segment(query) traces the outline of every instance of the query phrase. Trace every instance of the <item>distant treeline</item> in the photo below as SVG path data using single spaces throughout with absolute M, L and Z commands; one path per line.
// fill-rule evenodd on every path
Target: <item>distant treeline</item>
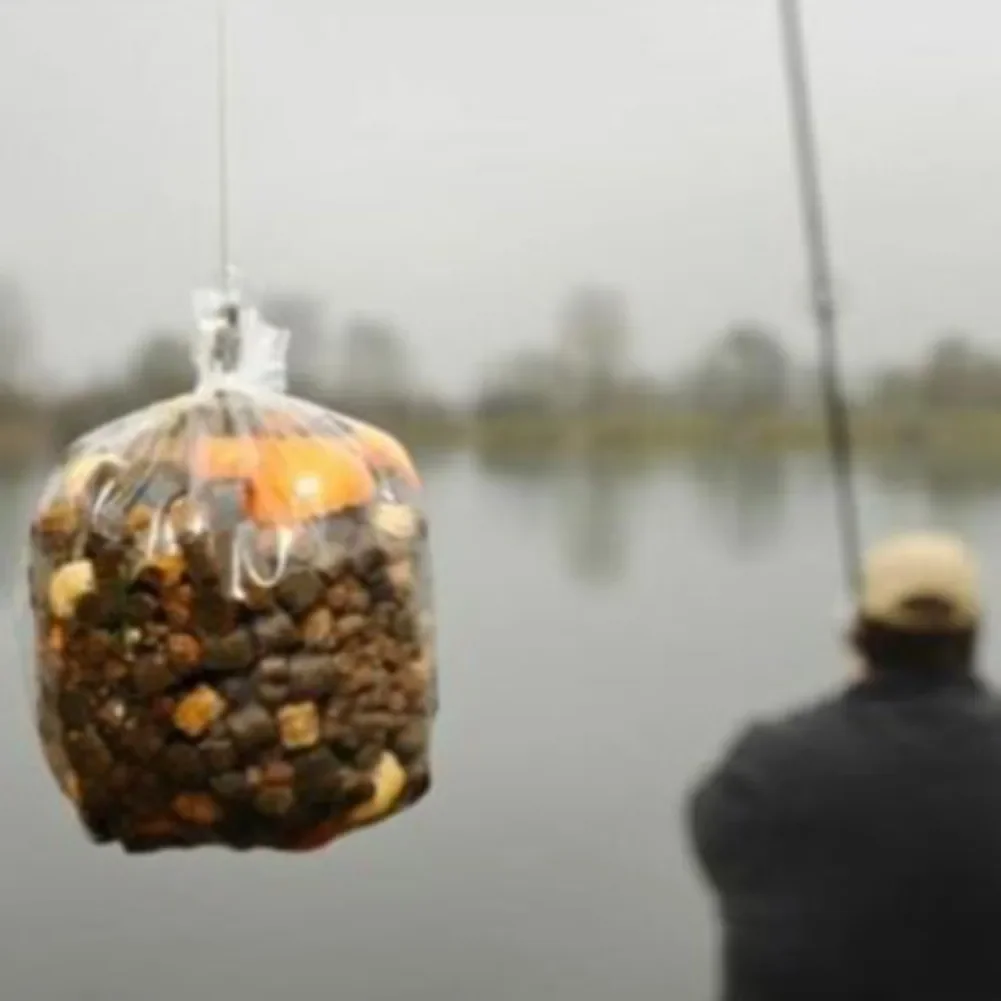
M 758 423 L 775 429 L 817 426 L 820 409 L 815 371 L 793 358 L 778 331 L 763 322 L 740 322 L 717 334 L 686 368 L 662 375 L 639 371 L 632 354 L 632 326 L 624 298 L 613 289 L 585 286 L 570 295 L 559 317 L 551 343 L 496 358 L 464 404 L 447 404 L 421 381 L 417 360 L 402 331 L 380 318 L 351 317 L 339 331 L 331 329 L 321 299 L 303 293 L 267 297 L 259 305 L 265 318 L 292 331 L 289 364 L 292 393 L 381 424 L 409 438 L 446 443 L 492 432 L 545 438 L 590 428 L 641 441 L 676 437 L 711 426 L 739 431 Z M 60 446 L 86 431 L 150 402 L 190 390 L 194 377 L 186 332 L 152 329 L 120 378 L 62 396 L 31 385 L 21 375 L 33 332 L 26 300 L 15 282 L 0 277 L 0 351 L 6 362 L 0 384 L 0 427 L 36 430 Z M 918 436 L 933 417 L 1001 413 L 1001 359 L 964 332 L 950 331 L 939 337 L 927 354 L 851 385 L 851 406 L 860 419 L 893 423 L 896 434 Z

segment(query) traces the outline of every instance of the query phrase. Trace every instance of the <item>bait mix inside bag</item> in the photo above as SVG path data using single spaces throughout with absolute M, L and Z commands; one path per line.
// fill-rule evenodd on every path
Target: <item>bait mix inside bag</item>
M 420 480 L 408 453 L 395 439 L 374 427 L 283 394 L 287 333 L 267 326 L 254 311 L 213 293 L 200 299 L 194 356 L 199 380 L 193 392 L 131 414 L 79 438 L 47 485 L 32 524 L 30 587 L 35 630 L 37 719 L 47 761 L 92 839 L 140 852 L 210 844 L 307 851 L 348 832 L 380 821 L 420 800 L 430 788 L 430 738 L 437 696 L 426 519 L 419 506 Z

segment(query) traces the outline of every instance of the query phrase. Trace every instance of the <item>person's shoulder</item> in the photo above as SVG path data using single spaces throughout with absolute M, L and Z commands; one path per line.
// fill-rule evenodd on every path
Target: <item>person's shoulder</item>
M 761 760 L 777 761 L 791 756 L 795 757 L 804 746 L 814 746 L 819 734 L 837 728 L 843 715 L 843 692 L 831 692 L 784 710 L 758 716 L 748 722 L 736 737 L 733 746 L 734 751 L 743 755 L 752 755 Z
M 807 701 L 795 704 L 787 708 L 759 716 L 748 724 L 748 731 L 753 732 L 757 741 L 772 741 L 786 737 L 791 737 L 836 719 L 841 714 L 844 700 L 844 691 L 837 690 L 823 693 Z
M 793 707 L 773 719 L 772 726 L 778 732 L 793 736 L 826 725 L 834 723 L 843 717 L 845 707 L 846 693 L 844 687 L 824 693 L 811 700 Z

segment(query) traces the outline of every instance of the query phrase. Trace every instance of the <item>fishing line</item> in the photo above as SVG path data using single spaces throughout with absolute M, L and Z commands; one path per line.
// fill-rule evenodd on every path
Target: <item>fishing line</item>
M 849 594 L 857 594 L 861 573 L 861 550 L 858 506 L 853 483 L 853 454 L 849 410 L 842 380 L 839 353 L 838 316 L 832 291 L 831 272 L 812 112 L 799 0 L 778 0 L 789 105 L 790 127 L 796 163 L 804 240 L 810 277 L 812 308 L 818 335 L 820 359 L 819 371 L 830 458 L 834 472 L 839 536 L 844 575 Z
M 230 173 L 229 150 L 230 139 L 229 130 L 229 66 L 228 5 L 227 0 L 217 0 L 217 123 L 218 209 L 218 246 L 220 277 L 224 292 L 232 293 L 231 255 L 230 248 Z

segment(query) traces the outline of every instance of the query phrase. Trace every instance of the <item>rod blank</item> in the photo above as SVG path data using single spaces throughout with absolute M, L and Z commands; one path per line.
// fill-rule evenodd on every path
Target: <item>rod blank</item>
M 798 0 L 778 0 L 789 103 L 790 125 L 795 157 L 804 238 L 810 276 L 812 307 L 819 338 L 821 391 L 825 409 L 830 455 L 835 477 L 838 525 L 844 574 L 849 593 L 856 593 L 860 582 L 861 549 L 858 508 L 853 481 L 853 453 L 849 411 L 841 373 L 837 311 L 832 290 L 830 261 L 821 188 L 802 25 Z

